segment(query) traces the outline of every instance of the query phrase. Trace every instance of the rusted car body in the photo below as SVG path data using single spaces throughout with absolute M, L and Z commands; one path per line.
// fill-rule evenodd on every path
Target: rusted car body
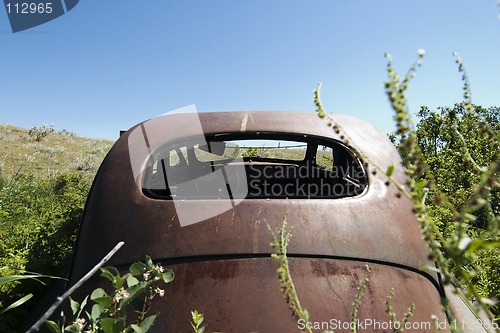
M 160 313 L 153 329 L 158 332 L 187 332 L 190 328 L 190 312 L 195 309 L 204 314 L 208 331 L 235 332 L 295 332 L 306 326 L 343 332 L 349 332 L 353 304 L 367 264 L 371 268 L 370 278 L 360 304 L 357 330 L 363 332 L 390 331 L 390 318 L 386 312 L 386 299 L 393 287 L 392 307 L 400 320 L 411 305 L 415 304 L 414 313 L 405 332 L 435 332 L 433 321 L 439 322 L 443 331 L 449 331 L 448 320 L 440 305 L 440 298 L 447 296 L 437 273 L 420 269 L 432 264 L 409 200 L 401 196 L 394 185 L 388 185 L 384 171 L 394 164 L 393 178 L 403 185 L 405 176 L 397 151 L 385 136 L 368 124 L 350 116 L 333 115 L 336 131 L 314 113 L 262 112 L 223 112 L 198 114 L 207 146 L 228 141 L 282 139 L 303 144 L 305 157 L 292 160 L 275 158 L 253 152 L 237 161 L 224 159 L 203 161 L 193 150 L 208 151 L 204 144 L 191 139 L 199 134 L 193 128 L 190 118 L 182 114 L 166 115 L 135 126 L 120 137 L 105 159 L 95 179 L 87 204 L 77 243 L 69 284 L 73 284 L 97 263 L 117 242 L 124 241 L 124 246 L 108 263 L 124 270 L 133 262 L 143 260 L 146 254 L 174 271 L 176 279 L 167 286 L 164 298 L 155 298 L 151 313 Z M 278 261 L 270 257 L 272 238 L 267 225 L 277 231 L 285 217 L 294 231 L 288 250 L 290 269 L 301 303 L 311 314 L 311 323 L 299 322 L 292 314 L 283 296 L 277 276 Z M 228 199 L 220 194 L 226 184 L 195 183 L 199 196 L 184 197 L 179 185 L 202 175 L 186 171 L 197 162 L 205 175 L 225 167 L 225 178 L 238 178 L 238 194 Z M 176 210 L 176 201 L 194 213 L 202 207 L 221 207 L 220 214 L 192 223 L 182 223 Z M 262 192 L 260 187 L 267 179 L 276 188 L 292 183 L 289 193 Z M 310 183 L 329 188 L 318 180 L 341 185 L 342 190 L 311 193 Z M 318 160 L 319 146 L 331 156 L 333 166 L 321 165 Z M 83 288 L 82 293 L 93 289 L 97 282 L 95 277 Z M 292 171 L 301 169 L 312 172 L 304 176 Z M 162 169 L 172 168 L 169 180 Z M 277 177 L 276 170 L 293 173 Z M 334 170 L 350 170 L 351 171 L 330 175 Z M 234 166 L 244 167 L 233 173 Z M 309 190 L 299 193 L 300 186 Z M 238 200 L 227 208 L 230 200 Z M 142 149 L 142 154 L 131 152 Z

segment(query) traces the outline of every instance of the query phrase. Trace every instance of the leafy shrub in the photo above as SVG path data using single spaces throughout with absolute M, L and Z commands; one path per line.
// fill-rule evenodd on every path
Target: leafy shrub
M 481 297 L 496 300 L 498 303 L 498 298 L 500 295 L 500 248 L 496 247 L 488 250 L 481 250 L 476 253 L 476 257 L 473 263 L 473 267 L 479 267 L 477 274 L 473 280 L 474 285 L 476 286 Z M 497 303 L 491 307 L 491 311 L 495 314 L 497 320 L 500 320 L 500 305 Z M 479 235 L 474 239 L 481 239 L 489 236 Z
M 44 124 L 45 125 L 43 125 L 39 127 L 34 127 L 29 130 L 28 134 L 31 139 L 35 141 L 41 141 L 47 136 L 55 131 L 53 125 L 52 126 L 48 126 Z
M 244 150 L 242 154 L 242 157 L 267 157 L 267 153 L 265 151 L 264 147 L 259 148 L 255 147 L 250 147 L 248 148 L 244 148 Z
M 471 104 L 472 111 L 465 102 L 449 107 L 444 107 L 433 110 L 423 106 L 418 114 L 420 120 L 417 125 L 416 132 L 417 141 L 429 168 L 432 172 L 434 189 L 429 192 L 429 198 L 426 208 L 438 227 L 445 240 L 450 239 L 455 233 L 456 225 L 453 218 L 453 210 L 459 211 L 467 207 L 473 217 L 462 226 L 470 240 L 486 240 L 493 242 L 498 239 L 498 216 L 500 212 L 500 173 L 494 169 L 499 162 L 500 124 L 500 107 L 485 108 Z M 470 262 L 464 267 L 472 274 L 471 278 L 480 296 L 490 299 L 500 296 L 500 247 L 479 250 L 470 258 Z M 492 174 L 486 187 L 482 185 L 483 174 L 490 169 Z M 453 260 L 448 260 L 451 269 L 456 275 L 458 268 Z M 500 308 L 495 306 L 491 308 L 497 319 L 500 315 Z M 431 178 L 424 174 L 423 178 L 431 182 Z M 437 190 L 444 200 L 435 194 Z
M 60 175 L 56 179 L 38 180 L 31 176 L 20 176 L 16 178 L 0 179 L 0 269 L 0 276 L 16 275 L 28 272 L 36 272 L 42 274 L 63 277 L 67 275 L 76 234 L 90 184 L 82 175 L 74 173 Z M 0 286 L 0 303 L 4 306 L 29 294 L 34 294 L 33 298 L 22 307 L 9 312 L 8 316 L 0 314 L 0 331 L 4 332 L 15 331 L 28 315 L 32 308 L 48 288 L 35 281 L 25 281 L 21 284 L 14 282 L 5 284 Z
M 145 262 L 137 262 L 131 265 L 128 273 L 121 275 L 117 269 L 113 267 L 101 268 L 101 276 L 109 280 L 113 287 L 109 293 L 101 288 L 95 289 L 90 296 L 90 300 L 95 302 L 90 311 L 85 311 L 86 319 L 83 315 L 89 296 L 80 303 L 70 298 L 70 304 L 73 318 L 68 322 L 64 313 L 61 316 L 61 322 L 57 323 L 49 320 L 45 322 L 48 328 L 54 333 L 71 332 L 98 332 L 111 333 L 134 332 L 148 332 L 154 323 L 157 314 L 146 316 L 150 308 L 151 301 L 156 296 L 164 297 L 164 290 L 159 287 L 160 283 L 170 283 L 174 278 L 174 272 L 154 263 L 147 255 Z

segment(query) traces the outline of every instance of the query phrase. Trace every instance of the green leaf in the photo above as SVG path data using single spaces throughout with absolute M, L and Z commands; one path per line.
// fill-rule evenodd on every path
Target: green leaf
M 61 331 L 65 330 L 64 329 L 64 326 L 63 326 L 66 321 L 66 317 L 64 311 L 61 311 L 60 315 L 61 321 L 63 324 L 61 326 Z
M 136 278 L 131 274 L 129 276 L 128 274 L 127 283 L 128 287 L 131 287 L 137 284 L 138 282 L 139 284 L 139 280 Z
M 191 325 L 195 333 L 203 333 L 205 329 L 205 327 L 200 327 L 203 321 L 204 321 L 204 317 L 202 313 L 198 313 L 197 309 L 193 311 L 191 311 L 192 318 L 192 322 Z
M 70 304 L 73 316 L 77 316 L 77 312 L 78 313 L 80 308 L 80 304 L 76 301 L 74 301 L 70 296 L 69 298 Z
M 481 249 L 486 250 L 495 248 L 500 247 L 500 241 L 491 241 L 478 239 L 474 239 L 476 240 L 471 241 L 467 248 L 466 247 L 466 252 L 473 252 Z
M 75 315 L 78 317 L 80 317 L 81 313 L 85 307 L 87 303 L 88 299 L 88 296 L 86 296 L 80 305 L 80 307 L 78 313 Z
M 386 173 L 387 177 L 391 177 L 391 176 L 393 173 L 394 169 L 394 165 L 390 165 L 387 169 Z
M 126 281 L 128 276 L 130 276 L 130 274 L 127 274 L 122 277 L 118 276 L 116 276 L 114 282 L 113 280 L 113 285 L 115 289 L 120 289 L 123 285 L 125 281 Z
M 424 189 L 427 184 L 427 182 L 424 178 L 424 180 L 422 180 L 416 183 L 416 186 L 419 192 L 420 192 Z
M 2 314 L 23 304 L 27 301 L 33 297 L 33 294 L 29 294 L 16 301 L 4 309 L 3 308 L 0 312 L 0 314 Z
M 46 320 L 45 323 L 46 326 L 51 332 L 56 333 L 62 333 L 61 329 L 60 328 L 54 321 Z
M 102 305 L 98 304 L 94 304 L 91 311 L 91 317 L 92 321 L 96 322 L 101 318 L 105 311 L 106 310 Z
M 111 306 L 113 304 L 113 300 L 111 296 L 107 295 L 107 293 L 101 288 L 97 288 L 92 292 L 91 296 L 91 300 L 92 300 L 96 303 L 101 305 L 106 308 Z
M 105 318 L 101 320 L 101 326 L 104 333 L 114 333 L 114 327 L 113 322 L 114 324 L 114 319 L 112 318 Z
M 129 271 L 131 274 L 135 276 L 143 274 L 146 270 L 147 269 L 145 264 L 141 262 L 136 262 L 138 263 L 134 263 L 130 266 Z
M 308 309 L 303 309 L 303 311 L 302 318 L 303 318 L 305 322 L 309 322 L 310 315 Z
M 66 326 L 64 329 L 65 332 L 81 333 L 83 328 L 81 324 L 74 323 L 69 326 Z
M 101 276 L 106 278 L 112 282 L 114 282 L 117 276 L 118 277 L 120 275 L 118 270 L 114 267 L 110 267 L 101 268 Z
M 146 256 L 146 265 L 147 267 L 151 267 L 154 266 L 153 262 L 150 256 Z
M 174 272 L 172 270 L 168 269 L 162 274 L 162 278 L 165 283 L 168 283 L 174 280 Z
M 476 216 L 472 214 L 468 213 L 465 213 L 463 216 L 465 221 L 474 221 L 476 220 Z
M 0 277 L 0 285 L 1 285 L 12 282 L 24 279 L 26 279 L 30 278 L 29 276 L 19 275 L 9 275 L 11 276 Z
M 113 298 L 110 296 L 104 296 L 106 297 L 95 298 L 92 300 L 96 303 L 106 308 L 108 308 L 112 306 L 113 304 Z
M 59 279 L 63 279 L 63 278 L 47 275 L 33 274 L 31 275 L 12 275 L 0 277 L 0 285 L 1 285 L 12 282 L 27 279 L 33 279 L 38 281 L 43 284 L 45 284 L 43 282 L 38 280 L 38 278 L 46 278 Z
M 142 332 L 148 332 L 154 323 L 155 319 L 156 319 L 157 315 L 152 315 L 144 319 L 140 325 Z
M 94 299 L 103 297 L 108 296 L 106 292 L 102 288 L 98 288 L 94 290 L 91 295 L 91 300 L 95 300 Z
M 139 326 L 135 324 L 131 324 L 130 326 L 133 330 L 136 333 L 142 333 L 144 332 Z
M 196 317 L 196 321 L 195 322 L 197 326 L 199 326 L 203 323 L 204 319 L 204 318 L 203 314 L 199 313 L 198 313 Z
M 115 319 L 111 318 L 103 318 L 101 322 L 102 328 L 104 332 L 105 333 L 116 333 L 121 332 L 124 330 L 125 326 L 125 320 L 122 318 Z

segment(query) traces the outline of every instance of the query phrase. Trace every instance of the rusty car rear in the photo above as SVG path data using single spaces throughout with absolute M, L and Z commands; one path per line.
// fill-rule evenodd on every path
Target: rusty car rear
M 313 113 L 289 112 L 219 112 L 197 114 L 203 135 L 187 114 L 167 115 L 151 119 L 132 128 L 121 136 L 105 159 L 95 179 L 86 207 L 73 262 L 69 285 L 73 284 L 98 262 L 115 244 L 123 240 L 126 245 L 111 259 L 110 264 L 122 269 L 148 255 L 175 271 L 175 281 L 167 286 L 165 299 L 156 299 L 151 311 L 160 313 L 154 327 L 157 332 L 180 332 L 189 330 L 190 312 L 195 309 L 204 314 L 207 330 L 229 332 L 293 332 L 306 325 L 316 325 L 339 332 L 349 332 L 353 302 L 368 265 L 372 271 L 358 312 L 359 331 L 387 331 L 391 319 L 386 312 L 386 299 L 393 289 L 392 307 L 400 320 L 413 302 L 416 309 L 405 332 L 434 332 L 434 323 L 449 323 L 439 300 L 447 296 L 437 273 L 420 269 L 432 265 L 409 199 L 401 196 L 396 186 L 386 184 L 387 178 L 382 170 L 394 165 L 393 178 L 403 185 L 405 177 L 398 153 L 386 137 L 370 125 L 351 116 L 335 115 L 336 131 Z M 299 322 L 291 313 L 282 294 L 276 272 L 278 264 L 270 255 L 272 238 L 267 226 L 277 230 L 286 216 L 294 230 L 288 253 L 291 274 L 301 301 L 311 314 L 311 323 Z M 278 149 L 293 150 L 300 147 L 302 157 L 269 156 Z M 95 279 L 88 281 L 84 290 L 89 291 L 98 283 Z M 235 146 L 247 140 L 254 140 L 254 147 Z M 279 143 L 273 150 L 261 143 L 270 141 Z M 229 143 L 236 144 L 228 153 Z

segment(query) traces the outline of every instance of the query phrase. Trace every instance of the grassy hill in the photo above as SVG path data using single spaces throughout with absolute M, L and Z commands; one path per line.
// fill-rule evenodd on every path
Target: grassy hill
M 113 144 L 110 140 L 95 139 L 80 137 L 65 130 L 57 131 L 50 127 L 44 126 L 27 129 L 0 123 L 0 277 L 23 273 L 27 271 L 65 277 L 69 265 L 72 251 L 87 195 L 96 172 L 105 156 Z M 49 286 L 35 281 L 25 280 L 21 283 L 17 282 L 0 285 L 0 327 L 0 332 L 19 332 L 30 313 Z M 8 305 L 29 294 L 35 295 L 28 302 L 19 307 L 5 313 L 1 312 Z M 49 279 L 43 282 L 50 285 L 53 281 Z
M 80 137 L 65 130 L 57 131 L 51 127 L 43 126 L 30 129 L 26 129 L 6 124 L 0 124 L 0 169 L 0 175 L 7 178 L 21 174 L 32 175 L 38 178 L 51 178 L 67 172 L 80 172 L 86 177 L 93 178 L 101 162 L 113 144 L 113 141 Z
M 50 127 L 44 126 L 28 129 L 21 128 L 7 124 L 0 124 L 0 167 L 0 176 L 7 178 L 23 175 L 32 175 L 36 178 L 41 179 L 52 178 L 68 172 L 77 172 L 81 174 L 87 179 L 92 179 L 104 158 L 114 142 L 109 140 L 80 137 L 65 130 L 57 131 Z M 260 156 L 290 159 L 302 159 L 305 153 L 304 149 L 280 149 L 261 147 L 263 148 L 244 148 L 239 151 L 239 156 Z M 328 159 L 328 151 L 319 151 L 317 156 L 319 165 L 331 165 L 331 160 Z

